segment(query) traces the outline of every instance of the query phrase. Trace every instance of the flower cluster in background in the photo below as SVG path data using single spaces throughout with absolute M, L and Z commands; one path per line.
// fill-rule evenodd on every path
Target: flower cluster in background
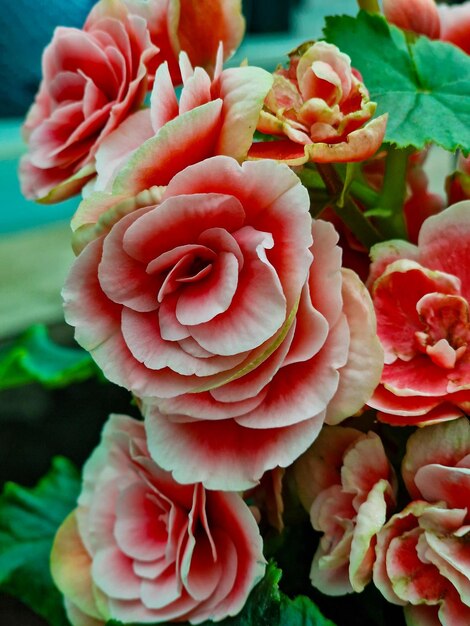
M 105 425 L 101 441 L 85 465 L 78 502 L 56 533 L 50 567 L 72 626 L 102 626 L 115 620 L 123 624 L 220 621 L 241 612 L 266 571 L 267 557 L 283 560 L 275 547 L 297 516 L 310 516 L 314 548 L 309 578 L 321 611 L 323 596 L 359 593 L 372 586 L 383 602 L 403 607 L 407 626 L 467 626 L 470 622 L 470 203 L 469 165 L 470 87 L 469 76 L 470 5 L 437 8 L 432 0 L 384 1 L 384 19 L 375 0 L 363 0 L 358 18 L 327 18 L 324 41 L 302 43 L 272 74 L 255 66 L 223 67 L 240 42 L 244 29 L 240 0 L 99 0 L 81 29 L 58 28 L 43 56 L 43 81 L 23 127 L 29 149 L 19 171 L 24 194 L 47 205 L 81 192 L 82 200 L 71 222 L 75 260 L 63 290 L 65 316 L 81 346 L 88 351 L 107 379 L 131 392 L 143 420 L 113 414 Z M 460 154 L 456 171 L 446 178 L 447 199 L 429 189 L 426 162 L 432 143 Z

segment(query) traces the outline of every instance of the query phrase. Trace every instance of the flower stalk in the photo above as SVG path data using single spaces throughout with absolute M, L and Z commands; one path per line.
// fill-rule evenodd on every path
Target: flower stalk
M 358 0 L 358 5 L 360 9 L 373 13 L 373 12 L 378 13 L 380 12 L 380 8 L 379 4 L 377 0 Z
M 339 175 L 332 164 L 324 163 L 317 163 L 316 167 L 332 199 L 331 206 L 335 212 L 363 245 L 368 249 L 384 239 L 380 233 L 365 216 L 354 200 L 349 195 L 345 198 L 341 207 L 339 201 L 343 187 L 343 183 Z

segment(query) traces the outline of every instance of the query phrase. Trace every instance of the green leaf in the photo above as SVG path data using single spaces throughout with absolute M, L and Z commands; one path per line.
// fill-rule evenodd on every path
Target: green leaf
M 283 596 L 281 603 L 281 607 L 280 626 L 335 626 L 334 623 L 324 617 L 316 605 L 306 596 L 297 596 L 294 600 L 290 600 L 287 596 Z
M 80 348 L 71 348 L 55 344 L 48 336 L 46 328 L 42 325 L 35 325 L 30 328 L 15 341 L 0 350 L 0 390 L 36 382 L 52 387 L 59 387 L 91 377 L 99 371 L 88 353 Z
M 450 151 L 460 149 L 470 151 L 470 109 L 468 105 L 470 94 L 470 56 L 451 44 L 430 40 L 425 37 L 417 37 L 412 41 L 408 40 L 404 32 L 390 24 L 380 15 L 360 12 L 357 18 L 346 16 L 327 17 L 324 34 L 327 41 L 334 44 L 351 57 L 353 66 L 360 71 L 372 100 L 378 103 L 377 114 L 389 113 L 385 141 L 404 147 L 410 146 L 421 150 L 427 143 L 435 143 Z
M 69 623 L 64 613 L 62 597 L 54 585 L 49 570 L 49 556 L 56 531 L 63 520 L 76 505 L 80 484 L 78 472 L 67 459 L 56 457 L 48 474 L 32 489 L 24 488 L 14 483 L 7 483 L 0 498 L 0 590 L 8 593 L 18 598 L 43 617 L 53 626 L 68 626 Z

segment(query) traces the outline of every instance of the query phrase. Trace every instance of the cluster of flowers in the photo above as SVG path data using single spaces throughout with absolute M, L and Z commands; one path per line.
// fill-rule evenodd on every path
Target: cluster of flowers
M 79 505 L 59 529 L 52 553 L 52 572 L 73 626 L 102 626 L 109 618 L 130 622 L 219 620 L 239 612 L 264 571 L 263 543 L 255 516 L 243 497 L 269 472 L 288 467 L 315 529 L 324 533 L 312 566 L 312 584 L 329 595 L 360 591 L 372 579 L 388 601 L 404 605 L 408 624 L 470 624 L 470 434 L 467 414 L 470 410 L 470 273 L 470 202 L 459 203 L 443 211 L 443 201 L 428 192 L 422 154 L 410 158 L 405 212 L 411 241 L 387 241 L 373 247 L 370 267 L 361 247 L 342 224 L 339 235 L 330 219 L 311 219 L 309 194 L 297 174 L 303 166 L 365 161 L 364 175 L 372 188 L 383 180 L 384 152 L 373 158 L 382 144 L 388 116 L 373 118 L 375 106 L 349 57 L 327 42 L 306 43 L 290 54 L 288 66 L 271 73 L 248 65 L 224 70 L 223 59 L 237 47 L 245 30 L 239 0 L 99 0 L 82 29 L 58 28 L 43 58 L 43 82 L 23 128 L 30 148 L 20 167 L 24 194 L 48 204 L 81 192 L 84 196 L 71 222 L 76 258 L 63 291 L 66 317 L 80 345 L 89 351 L 108 379 L 132 391 L 145 420 L 115 414 L 106 424 L 101 442 L 85 465 Z M 397 480 L 378 435 L 337 425 L 367 406 L 376 409 L 378 420 L 392 424 L 428 426 L 410 437 L 401 473 L 412 502 L 395 514 Z M 463 200 L 469 189 L 465 165 L 448 183 L 453 200 Z M 368 286 L 346 264 L 349 253 L 362 259 L 360 270 Z M 431 35 L 451 38 L 443 23 Z

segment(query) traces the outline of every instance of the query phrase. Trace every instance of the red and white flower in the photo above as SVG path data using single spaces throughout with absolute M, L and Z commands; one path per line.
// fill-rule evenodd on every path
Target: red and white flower
M 142 104 L 148 87 L 148 65 L 159 50 L 151 43 L 146 21 L 141 17 L 130 14 L 122 0 L 101 0 L 91 11 L 82 30 L 74 28 L 58 27 L 43 56 L 43 79 L 35 102 L 28 113 L 23 130 L 29 145 L 29 153 L 22 159 L 20 171 L 23 192 L 26 197 L 39 199 L 43 202 L 57 202 L 77 193 L 94 174 L 94 156 L 102 141 L 128 116 Z
M 372 578 L 372 568 L 375 558 L 376 535 L 384 524 L 390 511 L 395 504 L 397 486 L 394 471 L 387 458 L 380 438 L 373 432 L 365 434 L 355 429 L 325 426 L 311 448 L 297 460 L 293 468 L 295 480 L 301 502 L 310 513 L 311 521 L 315 530 L 324 532 L 314 557 L 310 574 L 313 586 L 328 595 L 340 595 L 353 592 L 361 592 Z
M 153 462 L 148 453 L 143 424 L 126 416 L 113 415 L 104 428 L 101 442 L 85 465 L 82 488 L 77 507 L 58 530 L 51 555 L 51 568 L 54 581 L 64 595 L 67 614 L 73 626 L 101 626 L 111 619 L 128 622 L 188 621 L 194 625 L 208 619 L 217 621 L 241 611 L 253 586 L 262 578 L 265 567 L 261 539 L 255 519 L 240 495 L 206 490 L 199 484 L 182 486 Z
M 308 447 L 318 433 L 325 418 L 336 423 L 361 408 L 379 380 L 383 357 L 375 331 L 375 322 L 367 291 L 353 272 L 341 272 L 341 254 L 333 226 L 319 221 L 312 224 L 307 191 L 289 167 L 269 160 L 239 164 L 229 157 L 217 156 L 189 167 L 173 177 L 157 205 L 146 206 L 123 217 L 104 235 L 88 244 L 75 262 L 63 291 L 67 321 L 75 327 L 77 341 L 90 352 L 110 380 L 127 388 L 142 399 L 151 454 L 162 467 L 173 471 L 176 479 L 183 483 L 199 481 L 212 488 L 243 489 L 254 486 L 267 469 L 287 466 Z
M 388 601 L 405 606 L 405 615 L 408 626 L 466 626 L 470 621 L 470 425 L 467 417 L 455 421 L 432 426 L 417 431 L 410 437 L 402 468 L 403 476 L 410 495 L 416 499 L 402 511 L 394 515 L 379 533 L 376 547 L 377 557 L 374 567 L 374 582 Z
M 470 250 L 470 201 L 456 204 L 442 212 L 425 220 L 420 231 L 417 246 L 401 241 L 386 242 L 373 247 L 369 282 L 377 318 L 377 331 L 385 351 L 385 364 L 380 383 L 368 405 L 379 410 L 379 419 L 394 424 L 422 424 L 455 418 L 470 410 L 470 320 L 469 315 L 470 281 L 467 269 Z
M 383 115 L 369 123 L 377 105 L 370 100 L 359 73 L 351 67 L 351 59 L 334 45 L 324 42 L 305 44 L 291 54 L 288 69 L 278 68 L 274 73 L 274 84 L 267 96 L 257 126 L 258 130 L 269 135 L 280 136 L 280 141 L 255 142 L 249 152 L 249 158 L 272 158 L 284 161 L 292 165 L 299 165 L 308 161 L 323 162 L 347 162 L 364 160 L 375 154 L 382 142 L 385 131 L 387 116 Z

